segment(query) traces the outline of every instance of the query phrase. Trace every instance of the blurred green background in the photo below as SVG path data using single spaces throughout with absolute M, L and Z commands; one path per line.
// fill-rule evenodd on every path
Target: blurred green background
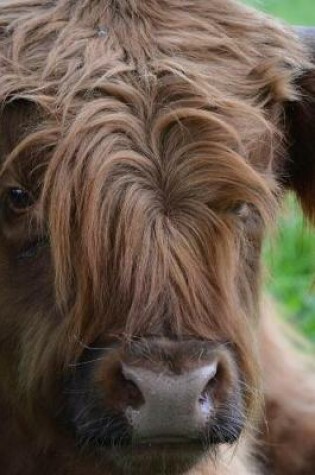
M 268 241 L 265 247 L 265 259 L 268 271 L 267 278 L 267 289 L 275 296 L 281 307 L 284 314 L 295 322 L 310 339 L 315 343 L 315 232 L 304 221 L 298 205 L 291 195 L 284 204 L 279 230 L 273 238 Z M 315 0 L 243 0 L 256 7 L 281 18 L 295 25 L 310 25 L 315 26 Z
M 280 17 L 293 24 L 298 25 L 308 25 L 315 26 L 315 0 L 244 0 L 248 3 L 254 6 L 272 14 L 276 16 Z

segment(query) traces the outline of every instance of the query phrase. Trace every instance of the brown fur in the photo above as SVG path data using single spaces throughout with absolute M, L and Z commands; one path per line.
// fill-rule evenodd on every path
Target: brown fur
M 285 185 L 297 190 L 307 216 L 315 218 L 314 125 L 304 124 L 305 110 L 314 118 L 314 71 L 306 49 L 289 29 L 254 11 L 229 0 L 196 1 L 164 0 L 61 0 L 55 1 L 7 0 L 0 6 L 0 77 L 2 173 L 0 187 L 4 204 L 0 246 L 0 352 L 2 415 L 0 458 L 5 475 L 66 474 L 100 474 L 95 461 L 79 456 L 71 441 L 55 426 L 53 415 L 58 411 L 58 376 L 82 353 L 82 347 L 100 338 L 125 340 L 148 335 L 185 336 L 232 343 L 245 384 L 244 389 L 248 427 L 240 443 L 224 462 L 223 447 L 215 465 L 210 459 L 199 473 L 221 475 L 260 473 L 260 465 L 250 455 L 253 436 L 252 426 L 260 426 L 261 382 L 257 340 L 261 340 L 268 428 L 263 437 L 267 443 L 259 449 L 274 474 L 311 475 L 315 470 L 315 400 L 307 395 L 309 372 L 297 364 L 294 352 L 287 358 L 293 365 L 280 365 L 274 378 L 269 374 L 275 362 L 267 356 L 276 347 L 282 347 L 281 336 L 273 338 L 268 313 L 260 309 L 260 250 L 266 227 L 272 225 Z M 19 185 L 31 191 L 36 203 L 20 216 L 5 210 L 7 187 Z M 33 261 L 16 258 L 26 243 L 48 234 L 51 248 L 41 250 Z M 286 426 L 292 408 L 295 425 Z M 115 469 L 109 464 L 106 473 L 116 475 Z M 262 321 L 260 333 L 257 328 L 258 317 Z

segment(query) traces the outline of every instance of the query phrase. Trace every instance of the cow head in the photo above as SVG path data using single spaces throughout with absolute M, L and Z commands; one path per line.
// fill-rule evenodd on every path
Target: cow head
M 306 213 L 313 219 L 315 210 L 314 121 L 315 74 L 306 50 L 292 33 L 248 9 L 227 1 L 202 2 L 186 11 L 175 1 L 163 2 L 164 10 L 156 1 L 113 2 L 106 9 L 103 2 L 43 2 L 35 7 L 12 0 L 0 8 L 1 60 L 0 96 L 2 101 L 1 134 L 2 169 L 1 178 L 0 295 L 0 359 L 5 375 L 1 384 L 3 397 L 17 409 L 20 419 L 50 447 L 63 437 L 75 457 L 91 457 L 112 473 L 181 473 L 225 444 L 233 444 L 258 412 L 260 382 L 255 332 L 259 315 L 260 251 L 266 227 L 272 222 L 285 187 L 296 189 Z

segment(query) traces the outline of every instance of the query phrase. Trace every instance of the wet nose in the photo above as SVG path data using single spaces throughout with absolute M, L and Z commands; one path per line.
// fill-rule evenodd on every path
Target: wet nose
M 66 382 L 68 393 L 65 404 L 69 429 L 73 431 L 78 438 L 79 443 L 100 447 L 108 447 L 117 446 L 138 451 L 142 454 L 153 453 L 158 454 L 160 449 L 180 453 L 187 447 L 187 456 L 193 452 L 197 455 L 206 451 L 211 446 L 223 443 L 234 443 L 240 436 L 246 420 L 246 401 L 243 390 L 244 384 L 236 353 L 229 343 L 211 342 L 194 339 L 176 339 L 152 337 L 145 337 L 117 344 L 96 345 L 87 349 L 81 360 L 70 373 Z
M 116 349 L 110 350 L 98 366 L 95 377 L 101 404 L 121 428 L 120 436 L 134 444 L 165 444 L 189 443 L 193 441 L 194 447 L 222 443 L 233 443 L 239 437 L 244 425 L 244 402 L 240 375 L 236 357 L 232 349 L 226 344 L 196 340 L 174 340 L 163 338 L 143 338 Z M 102 429 L 106 434 L 107 439 L 118 437 L 113 425 Z
M 179 374 L 174 374 L 164 371 L 158 373 L 149 369 L 123 364 L 122 371 L 124 378 L 133 385 L 135 390 L 142 396 L 142 405 L 128 406 L 125 412 L 127 419 L 133 428 L 133 432 L 136 438 L 152 441 L 196 438 L 201 433 L 208 422 L 214 414 L 214 404 L 212 394 L 212 388 L 218 369 L 218 360 L 214 357 L 212 361 Z

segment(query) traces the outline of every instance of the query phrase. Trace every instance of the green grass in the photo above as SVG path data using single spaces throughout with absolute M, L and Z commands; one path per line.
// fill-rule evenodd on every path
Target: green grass
M 306 226 L 299 208 L 292 196 L 291 196 L 286 204 L 286 209 L 280 221 L 280 225 L 277 237 L 269 241 L 265 247 L 265 259 L 268 270 L 267 289 L 274 295 L 281 306 L 284 314 L 298 324 L 301 329 L 311 340 L 315 342 L 315 232 Z M 243 0 L 254 6 L 296 25 L 310 25 L 315 26 L 315 0 Z
M 248 3 L 276 16 L 280 17 L 293 24 L 300 25 L 315 26 L 315 0 L 246 0 Z
M 268 271 L 267 288 L 280 304 L 284 315 L 293 320 L 309 338 L 315 342 L 315 248 L 315 234 L 305 222 L 301 212 L 294 199 L 291 195 L 285 204 L 276 235 L 267 242 L 265 248 L 265 259 Z

